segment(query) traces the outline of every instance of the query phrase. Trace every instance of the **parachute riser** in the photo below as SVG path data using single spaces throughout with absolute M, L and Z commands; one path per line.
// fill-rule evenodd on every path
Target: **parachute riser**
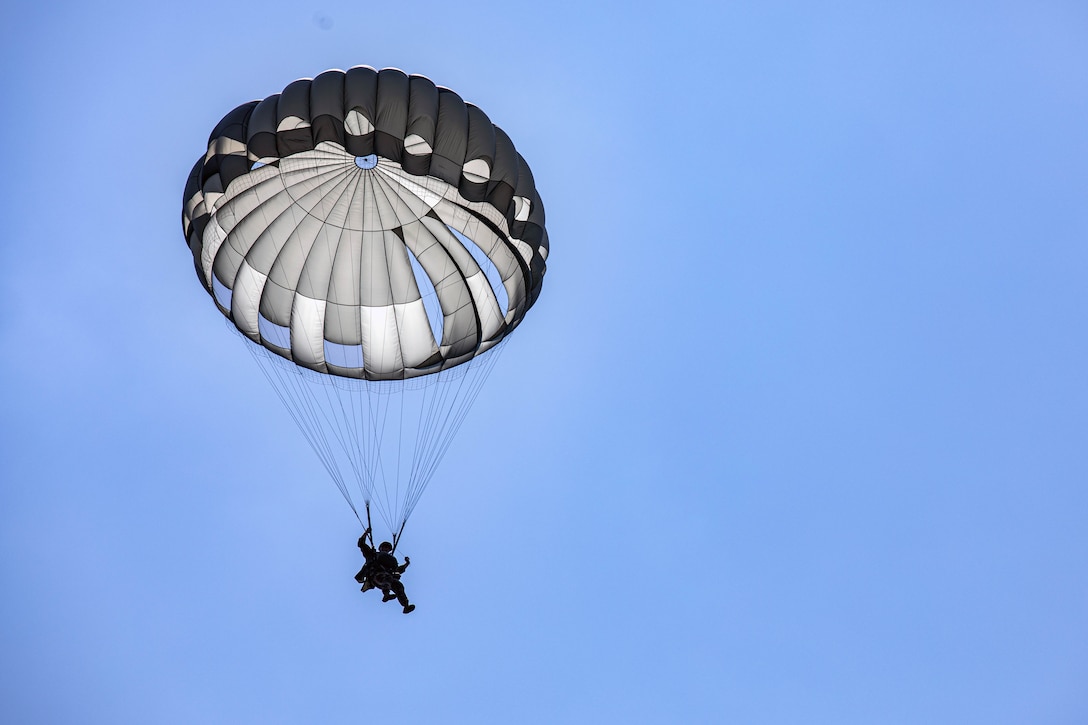
M 393 544 L 392 553 L 395 553 L 397 546 L 398 545 L 406 523 L 406 519 L 402 522 L 398 531 L 394 534 L 392 544 Z
M 373 536 L 371 523 L 370 506 L 370 502 L 366 500 L 365 504 L 367 520 L 367 531 L 370 532 L 370 545 L 372 548 L 376 548 Z

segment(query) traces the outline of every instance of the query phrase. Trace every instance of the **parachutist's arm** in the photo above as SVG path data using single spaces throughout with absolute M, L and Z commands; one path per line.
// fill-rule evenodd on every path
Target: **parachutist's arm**
M 376 553 L 374 549 L 366 543 L 367 534 L 371 531 L 368 529 L 359 539 L 357 543 L 358 547 L 362 552 L 367 560 L 370 560 Z
M 399 573 L 403 573 L 407 569 L 410 564 L 410 558 L 406 556 L 403 564 L 399 566 L 397 570 Z

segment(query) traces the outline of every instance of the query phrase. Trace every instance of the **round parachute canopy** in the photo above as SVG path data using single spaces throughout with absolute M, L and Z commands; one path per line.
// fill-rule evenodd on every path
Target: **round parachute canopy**
M 280 93 L 242 105 L 227 114 L 211 134 L 206 154 L 194 166 L 185 190 L 182 226 L 201 280 L 221 310 L 247 338 L 296 364 L 321 373 L 371 380 L 405 379 L 446 369 L 486 352 L 517 327 L 540 293 L 548 250 L 543 207 L 528 165 L 508 138 L 481 110 L 426 78 L 392 69 L 358 67 L 293 82 Z M 422 298 L 432 294 L 442 315 L 428 314 Z
M 361 66 L 292 82 L 280 93 L 235 107 L 212 131 L 205 154 L 195 164 L 184 190 L 182 224 L 199 278 L 221 312 L 238 331 L 357 515 L 351 489 L 357 487 L 369 509 L 373 498 L 394 534 L 400 531 L 475 396 L 504 339 L 520 324 L 540 293 L 549 249 L 543 207 L 530 169 L 509 138 L 480 109 L 422 76 Z

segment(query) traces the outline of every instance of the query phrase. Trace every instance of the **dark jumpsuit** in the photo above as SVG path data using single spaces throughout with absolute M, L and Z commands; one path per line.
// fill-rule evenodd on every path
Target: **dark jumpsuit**
M 409 602 L 399 576 L 408 567 L 407 563 L 400 565 L 393 554 L 375 550 L 367 544 L 364 537 L 360 537 L 358 545 L 366 560 L 364 565 L 356 575 L 355 579 L 361 583 L 367 579 L 385 593 L 392 592 L 403 607 L 407 607 Z

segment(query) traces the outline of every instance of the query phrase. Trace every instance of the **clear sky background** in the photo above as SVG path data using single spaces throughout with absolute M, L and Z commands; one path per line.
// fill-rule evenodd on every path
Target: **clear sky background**
M 1081 2 L 438 3 L 272 2 L 247 3 L 47 2 L 6 7 L 0 29 L 0 124 L 5 152 L 0 188 L 0 577 L 0 721 L 21 724 L 449 723 L 1062 724 L 1088 723 L 1088 360 L 1085 277 L 1088 266 L 1088 6 Z M 547 209 L 552 249 L 543 295 L 515 336 L 411 521 L 399 553 L 413 557 L 405 582 L 419 609 L 408 617 L 356 587 L 358 523 L 197 280 L 180 227 L 182 185 L 216 121 L 236 104 L 279 91 L 293 79 L 362 63 L 424 74 L 483 108 L 530 162 Z

